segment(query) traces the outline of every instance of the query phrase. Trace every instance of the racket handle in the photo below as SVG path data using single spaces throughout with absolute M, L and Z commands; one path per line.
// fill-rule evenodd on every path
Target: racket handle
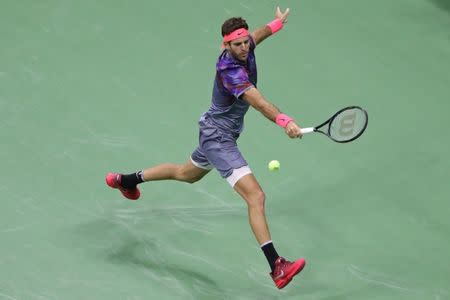
M 301 131 L 302 134 L 306 134 L 309 133 L 314 132 L 315 127 L 314 129 L 314 127 L 311 127 L 307 128 L 302 128 Z

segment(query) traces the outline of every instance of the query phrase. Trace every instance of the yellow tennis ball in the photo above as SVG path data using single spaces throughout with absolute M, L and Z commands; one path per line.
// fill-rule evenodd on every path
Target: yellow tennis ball
M 279 170 L 280 166 L 280 162 L 277 160 L 273 160 L 269 162 L 268 167 L 270 171 L 275 171 Z

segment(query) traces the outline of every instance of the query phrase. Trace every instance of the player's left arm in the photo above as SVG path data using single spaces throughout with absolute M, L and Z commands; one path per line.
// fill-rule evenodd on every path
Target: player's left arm
M 257 29 L 251 33 L 253 39 L 256 45 L 260 43 L 268 37 L 273 34 L 272 29 L 269 25 L 270 23 L 258 29 Z M 281 21 L 281 25 L 287 23 L 287 19 L 289 14 L 289 8 L 288 8 L 283 12 L 281 12 L 279 7 L 277 7 L 275 14 L 275 20 L 278 20 L 277 19 Z

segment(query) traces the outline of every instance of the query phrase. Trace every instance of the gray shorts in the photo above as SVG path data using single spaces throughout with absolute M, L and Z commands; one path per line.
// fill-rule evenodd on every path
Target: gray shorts
M 199 145 L 193 152 L 191 156 L 192 163 L 199 168 L 208 169 L 216 168 L 222 177 L 227 179 L 232 187 L 241 178 L 246 175 L 252 173 L 246 161 L 239 150 L 236 141 L 237 138 L 230 134 L 224 132 L 212 125 L 202 123 L 199 132 Z

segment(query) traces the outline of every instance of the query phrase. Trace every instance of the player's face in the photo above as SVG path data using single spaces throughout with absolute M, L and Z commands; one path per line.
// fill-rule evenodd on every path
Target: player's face
M 235 58 L 241 61 L 246 61 L 248 57 L 250 43 L 249 41 L 249 37 L 244 37 L 232 41 L 228 43 L 227 48 Z

